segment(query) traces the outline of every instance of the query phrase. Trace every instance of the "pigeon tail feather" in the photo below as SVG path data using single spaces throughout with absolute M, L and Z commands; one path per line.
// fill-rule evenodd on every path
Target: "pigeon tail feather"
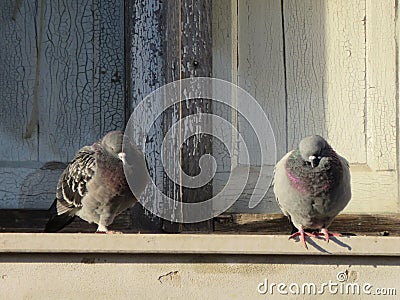
M 48 211 L 52 215 L 47 223 L 45 227 L 44 232 L 49 233 L 53 232 L 58 232 L 73 221 L 75 217 L 74 213 L 72 213 L 69 211 L 59 215 L 57 213 L 57 199 L 56 199 L 51 206 Z

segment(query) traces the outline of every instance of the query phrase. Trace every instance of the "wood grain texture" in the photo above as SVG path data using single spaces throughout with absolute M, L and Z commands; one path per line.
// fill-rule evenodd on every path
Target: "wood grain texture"
M 124 15 L 124 1 L 95 0 L 93 3 L 93 10 L 94 14 L 93 21 L 93 37 L 94 55 L 93 59 L 95 71 L 94 74 L 94 89 L 93 100 L 95 129 L 99 131 L 101 137 L 111 130 L 123 130 L 126 124 L 125 115 L 126 102 L 125 95 L 125 69 L 124 28 L 125 24 Z
M 80 5 L 76 3 L 56 2 L 47 2 L 45 18 L 45 35 L 43 48 L 44 54 L 42 60 L 42 71 L 39 115 L 40 137 L 41 141 L 39 151 L 40 157 L 44 159 L 57 160 L 66 162 L 72 159 L 77 150 L 84 145 L 91 144 L 100 137 L 100 133 L 93 123 L 94 113 L 94 78 L 93 17 L 91 9 L 91 1 L 83 1 Z
M 110 130 L 123 129 L 125 120 L 125 103 L 123 82 L 124 74 L 123 23 L 123 4 L 103 1 L 59 2 L 47 2 L 45 20 L 45 36 L 43 48 L 44 53 L 42 61 L 41 95 L 40 108 L 40 138 L 39 157 L 43 160 L 69 161 L 81 146 L 91 144 Z
M 275 196 L 273 192 L 272 185 L 268 187 L 268 190 L 265 194 L 265 190 L 261 189 L 255 189 L 255 186 L 260 175 L 260 167 L 251 166 L 249 172 L 247 183 L 243 191 L 237 191 L 233 190 L 232 192 L 237 194 L 237 201 L 226 211 L 232 213 L 247 213 L 251 214 L 260 213 L 260 214 L 267 213 L 279 213 L 280 209 L 276 201 Z M 253 195 L 258 195 L 258 197 L 263 197 L 262 201 L 255 207 L 250 209 L 249 207 L 250 197 Z M 268 167 L 268 174 L 272 174 L 262 179 L 268 182 L 272 182 L 273 166 Z M 239 166 L 236 171 L 242 176 L 246 176 L 246 168 Z
M 400 211 L 398 200 L 398 174 L 394 171 L 375 171 L 365 166 L 357 166 L 355 165 L 350 167 L 351 175 L 352 198 L 348 205 L 343 212 L 348 213 L 399 213 Z
M 211 76 L 212 68 L 212 29 L 211 0 L 194 1 L 168 2 L 166 9 L 168 17 L 166 21 L 167 38 L 165 44 L 166 54 L 165 69 L 167 82 L 192 77 Z M 197 175 L 199 170 L 199 158 L 206 153 L 212 154 L 211 136 L 200 134 L 186 140 L 181 140 L 187 127 L 177 127 L 172 134 L 172 139 L 167 141 L 167 153 L 168 157 L 164 157 L 165 167 L 175 170 L 176 178 L 180 178 L 179 172 L 184 172 L 190 176 Z M 189 89 L 181 92 L 193 100 L 183 101 L 164 112 L 164 133 L 166 134 L 177 121 L 189 115 L 204 112 L 212 112 L 211 100 L 198 98 L 195 94 L 201 88 L 195 84 Z M 176 183 L 165 176 L 164 183 L 164 193 L 175 201 L 192 202 L 199 202 L 212 197 L 212 183 L 210 182 L 201 188 L 193 189 L 183 187 L 180 181 Z M 165 221 L 162 229 L 169 232 L 175 232 L 183 230 L 211 231 L 211 220 L 198 223 L 181 225 Z M 175 206 L 172 211 L 171 216 L 184 214 Z M 203 128 L 197 128 L 196 121 L 188 125 L 201 130 Z M 181 149 L 178 158 L 175 149 Z M 178 84 L 177 89 L 182 88 Z M 209 212 L 213 208 L 209 207 Z
M 36 16 L 39 8 L 35 1 L 24 1 L 21 6 L 14 21 L 12 18 L 15 1 L 11 0 L 2 1 L 0 13 L 0 22 L 1 26 L 0 37 L 0 116 L 1 120 L 0 127 L 0 135 L 2 141 L 0 145 L 0 161 L 26 161 L 38 159 L 38 136 L 36 130 L 30 139 L 24 139 L 23 137 L 32 109 L 33 95 L 35 79 L 35 70 L 37 59 L 37 47 L 35 37 L 37 29 L 37 21 Z
M 275 135 L 277 147 L 277 156 L 281 157 L 287 152 L 286 137 L 286 113 L 284 57 L 281 6 L 281 0 L 266 1 L 260 0 L 246 0 L 238 2 L 238 79 L 238 85 L 247 91 L 256 99 L 263 109 L 271 123 Z M 258 143 L 256 135 L 251 137 L 251 124 L 247 124 L 239 117 L 239 127 L 241 132 L 244 132 L 247 144 L 255 161 L 259 161 L 260 152 L 256 151 Z
M 168 1 L 165 6 L 164 10 L 165 20 L 165 42 L 163 43 L 164 61 L 164 71 L 166 83 L 174 82 L 181 79 L 182 62 L 181 57 L 182 45 L 181 38 L 182 14 L 180 1 Z M 180 139 L 176 138 L 169 141 L 167 145 L 166 150 L 169 155 L 168 159 L 164 160 L 164 169 L 169 168 L 176 175 L 180 172 L 177 162 L 180 161 L 180 155 L 176 155 L 175 149 L 180 149 L 181 143 Z M 170 198 L 176 201 L 182 201 L 182 190 L 178 183 L 174 183 L 164 172 L 163 179 L 163 193 Z M 176 122 L 182 117 L 178 105 L 174 105 L 163 112 L 163 134 L 165 135 Z M 162 225 L 163 231 L 172 233 L 181 232 L 183 229 L 183 224 L 163 220 Z M 168 211 L 172 211 L 174 215 L 182 215 L 182 210 L 176 207 L 164 207 Z M 180 136 L 176 129 L 172 129 L 172 136 Z M 175 178 L 180 177 L 175 175 Z
M 126 48 L 128 73 L 126 82 L 129 99 L 129 117 L 138 104 L 149 94 L 161 86 L 165 82 L 163 65 L 164 65 L 162 46 L 165 35 L 163 16 L 164 7 L 162 0 L 153 0 L 151 1 L 128 1 L 128 7 L 125 12 L 128 30 L 126 38 L 127 43 Z M 163 189 L 163 168 L 160 158 L 162 139 L 163 141 L 162 122 L 162 117 L 154 121 L 153 126 L 151 130 L 148 134 L 148 143 L 146 143 L 146 158 L 150 174 L 155 185 L 162 191 Z M 136 225 L 145 223 L 147 227 L 152 226 L 161 229 L 161 220 L 157 217 L 146 210 L 140 205 L 136 205 L 132 210 L 132 222 Z M 144 200 L 148 205 L 153 207 L 153 211 L 157 211 L 160 200 L 156 199 L 156 195 L 149 193 L 144 195 Z M 159 103 L 154 103 L 148 108 L 150 112 L 157 109 L 157 105 L 162 105 Z
M 212 1 L 212 57 L 213 61 L 212 66 L 212 71 L 213 77 L 225 80 L 230 82 L 234 82 L 234 67 L 232 59 L 235 55 L 234 50 L 234 39 L 233 35 L 237 35 L 236 31 L 232 32 L 232 27 L 236 17 L 237 11 L 232 12 L 232 0 L 222 0 L 220 1 Z M 213 179 L 213 195 L 218 194 L 225 185 L 227 178 L 225 174 L 229 172 L 234 159 L 234 153 L 230 154 L 224 143 L 229 143 L 232 148 L 234 148 L 235 138 L 233 132 L 228 136 L 224 142 L 214 139 L 212 145 L 213 156 L 216 160 L 217 166 L 217 171 Z M 233 123 L 234 119 L 233 115 L 236 114 L 235 110 L 226 105 L 213 100 L 212 106 L 213 114 L 221 117 L 228 121 L 233 127 L 238 125 Z M 235 107 L 233 98 L 231 105 Z
M 354 164 L 366 163 L 365 120 L 365 106 L 366 102 L 365 95 L 365 30 L 364 21 L 366 13 L 364 0 L 354 0 L 350 1 L 325 1 L 325 10 L 325 73 L 323 77 L 323 94 L 324 100 L 326 137 L 334 148 L 350 162 Z
M 0 190 L 0 208 L 5 209 L 14 209 L 19 207 L 18 199 L 23 183 L 28 176 L 32 173 L 36 171 L 36 169 L 28 168 L 9 168 L 5 167 L 1 168 L 0 185 L 1 189 Z M 53 198 L 55 194 L 55 185 L 54 187 Z
M 281 214 L 226 214 L 220 216 L 215 219 L 215 229 L 214 233 L 233 234 L 263 234 L 267 235 L 276 234 L 288 235 L 291 231 L 291 227 L 286 217 Z M 331 230 L 339 232 L 345 235 L 349 234 L 354 235 L 385 236 L 400 236 L 400 218 L 396 215 L 371 215 L 367 214 L 349 215 L 344 214 L 337 217 L 330 227 Z M 0 210 L 0 232 L 42 232 L 49 216 L 48 211 L 42 210 Z M 110 226 L 111 230 L 120 231 L 124 233 L 151 233 L 158 232 L 142 228 L 137 228 L 133 225 L 129 213 L 129 209 L 116 218 L 113 224 Z M 93 233 L 96 229 L 95 224 L 90 224 L 78 218 L 74 222 L 64 228 L 60 233 L 67 232 Z
M 23 181 L 20 183 L 18 195 L 18 208 L 23 209 L 48 209 L 54 201 L 56 194 L 56 189 L 59 178 L 67 166 L 67 164 L 59 162 L 50 162 L 46 163 L 38 169 L 31 170 L 30 173 L 23 177 Z
M 366 22 L 366 39 L 367 43 L 366 54 L 367 59 L 366 61 L 367 109 L 367 149 L 368 165 L 375 170 L 392 170 L 396 169 L 396 149 L 398 151 L 396 141 L 396 135 L 398 135 L 398 128 L 396 128 L 396 106 L 396 101 L 399 101 L 398 87 L 394 84 L 398 67 L 398 61 L 396 64 L 396 36 L 395 7 L 393 1 L 380 1 L 366 0 L 367 15 Z
M 289 235 L 291 231 L 291 227 L 286 216 L 279 214 L 227 214 L 215 219 L 215 231 L 216 233 L 251 234 L 280 234 Z M 329 229 L 334 232 L 339 232 L 345 235 L 358 235 L 381 236 L 400 236 L 400 217 L 397 215 L 373 215 L 365 214 L 349 215 L 343 214 L 336 217 Z
M 33 184 L 32 174 L 41 172 L 39 168 L 49 161 L 70 161 L 78 149 L 94 142 L 110 130 L 123 129 L 125 124 L 124 68 L 124 11 L 123 2 L 119 1 L 96 0 L 76 2 L 54 1 L 27 1 L 21 2 L 12 19 L 15 1 L 6 1 L 0 12 L 0 21 L 2 25 L 0 62 L 2 69 L 0 77 L 0 112 L 3 120 L 0 127 L 0 135 L 4 141 L 0 146 L 0 186 L 1 208 L 43 208 L 48 206 L 50 199 L 54 197 L 55 183 L 58 179 L 58 173 L 41 184 Z M 37 117 L 39 122 L 30 138 L 23 138 L 23 134 L 27 129 L 28 123 Z M 39 84 L 38 88 L 37 111 L 33 109 L 35 82 Z M 43 19 L 40 12 L 44 12 Z
M 182 21 L 181 52 L 182 67 L 181 72 L 181 78 L 200 77 L 212 77 L 212 0 L 202 0 L 200 1 L 182 1 L 182 12 L 181 19 Z M 211 121 L 202 123 L 202 118 L 196 114 L 203 113 L 213 113 L 212 99 L 194 98 L 189 101 L 185 101 L 181 103 L 181 117 L 185 117 L 191 115 L 197 115 L 187 124 L 187 128 L 182 128 L 183 133 L 190 128 L 194 128 L 194 132 L 201 132 L 195 136 L 184 141 L 181 150 L 182 160 L 182 171 L 190 176 L 194 176 L 200 173 L 199 161 L 202 156 L 206 154 L 212 155 L 212 139 L 211 135 L 200 133 L 204 131 L 211 131 L 212 125 Z M 183 187 L 182 192 L 182 201 L 188 203 L 196 203 L 208 200 L 213 196 L 213 187 L 212 180 L 211 180 L 203 186 L 195 189 Z M 190 224 L 184 224 L 184 229 L 192 231 L 212 231 L 212 218 L 201 222 Z M 201 93 L 203 88 L 195 83 L 190 89 L 182 91 L 184 95 L 188 95 L 192 98 Z M 211 202 L 208 206 L 197 212 L 199 214 L 209 215 L 212 211 Z
M 13 210 L 0 210 L 0 232 L 43 232 L 45 226 L 50 216 L 49 210 L 30 210 L 26 209 L 22 210 L 15 209 Z M 126 233 L 131 232 L 137 232 L 139 230 L 133 231 L 133 228 L 130 216 L 130 211 L 126 209 L 126 211 L 117 216 L 114 221 L 110 226 L 110 230 L 119 231 Z M 74 221 L 69 225 L 63 228 L 59 233 L 68 232 L 81 232 L 92 233 L 96 232 L 97 226 L 96 224 L 90 224 L 76 216 Z
M 326 132 L 326 124 L 324 90 L 324 79 L 326 64 L 325 46 L 327 37 L 325 34 L 326 30 L 326 20 L 325 1 L 316 1 L 308 0 L 304 1 L 286 0 L 284 4 L 283 12 L 284 16 L 285 44 L 287 91 L 287 121 L 288 149 L 293 149 L 297 147 L 299 141 L 305 136 L 312 134 L 319 134 L 325 136 Z

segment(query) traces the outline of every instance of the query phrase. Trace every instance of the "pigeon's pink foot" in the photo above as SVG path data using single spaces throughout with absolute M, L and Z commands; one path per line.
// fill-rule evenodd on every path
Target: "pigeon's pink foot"
M 294 238 L 298 236 L 300 236 L 300 240 L 303 244 L 306 249 L 308 250 L 308 248 L 305 240 L 305 236 L 312 237 L 316 237 L 316 235 L 312 233 L 306 232 L 305 233 L 304 228 L 301 224 L 299 227 L 299 231 L 293 234 L 289 237 L 289 239 Z
M 341 234 L 336 232 L 327 232 L 329 231 L 325 228 L 322 228 L 320 232 L 319 231 L 318 235 L 323 235 L 326 242 L 329 242 L 330 236 L 334 236 L 337 237 L 341 236 Z

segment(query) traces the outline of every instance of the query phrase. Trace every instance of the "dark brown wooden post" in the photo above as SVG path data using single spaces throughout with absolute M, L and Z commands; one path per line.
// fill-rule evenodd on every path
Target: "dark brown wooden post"
M 165 77 L 167 83 L 177 80 L 192 77 L 210 77 L 212 69 L 212 4 L 211 0 L 194 1 L 190 0 L 181 0 L 179 1 L 166 1 L 165 8 L 166 39 L 165 44 Z M 199 159 L 204 153 L 212 154 L 212 138 L 204 134 L 197 138 L 197 143 L 193 138 L 186 141 L 180 152 L 183 171 L 192 176 L 196 175 L 200 172 L 199 165 Z M 212 186 L 211 182 L 201 188 L 193 189 L 178 186 L 165 177 L 164 184 L 164 191 L 166 195 L 177 200 L 189 203 L 204 201 L 212 197 Z M 164 118 L 164 133 L 168 130 L 173 123 L 186 116 L 201 112 L 212 113 L 211 101 L 207 99 L 193 99 L 167 111 Z M 196 231 L 212 231 L 212 220 L 191 224 L 179 224 L 163 220 L 163 230 L 167 232 Z
M 165 40 L 165 5 L 163 0 L 135 1 L 125 0 L 125 62 L 127 78 L 125 85 L 126 89 L 127 107 L 127 112 L 126 121 L 135 108 L 148 94 L 165 84 L 164 67 L 165 54 L 163 52 L 163 44 Z M 163 139 L 163 131 L 158 129 L 162 127 L 162 120 L 155 120 L 155 127 L 159 130 L 154 130 L 149 133 L 149 138 L 152 142 L 148 146 L 146 153 L 146 158 L 155 184 L 161 189 L 163 189 L 163 182 L 162 167 L 160 164 L 160 146 Z M 161 232 L 162 223 L 161 219 L 146 211 L 142 206 L 137 204 L 131 210 L 132 227 L 133 231 L 150 232 Z M 154 201 L 153 195 L 146 195 L 146 201 Z
M 212 63 L 211 6 L 211 0 L 194 1 L 182 0 L 170 1 L 151 0 L 147 1 L 125 1 L 126 47 L 126 73 L 130 75 L 126 83 L 129 114 L 139 102 L 151 92 L 165 84 L 181 79 L 198 76 L 211 76 Z M 212 187 L 211 182 L 199 189 L 186 189 L 171 181 L 164 172 L 161 176 L 164 167 L 160 165 L 161 157 L 161 144 L 163 137 L 173 125 L 182 118 L 196 112 L 211 112 L 211 101 L 204 99 L 196 99 L 191 101 L 182 103 L 165 111 L 161 120 L 156 121 L 155 128 L 163 128 L 157 132 L 152 132 L 151 152 L 147 156 L 148 162 L 152 169 L 150 173 L 158 175 L 155 181 L 158 187 L 163 189 L 164 194 L 178 201 L 195 202 L 206 200 L 212 197 Z M 196 145 L 193 139 L 186 140 L 179 156 L 164 162 L 172 168 L 179 168 L 177 161 L 182 162 L 182 169 L 189 175 L 197 175 L 199 171 L 199 158 L 205 153 L 211 154 L 211 137 L 205 135 L 196 138 Z M 212 231 L 212 220 L 193 224 L 179 224 L 164 220 L 160 223 L 159 219 L 153 217 L 150 226 L 147 217 L 143 217 L 143 210 L 137 206 L 132 211 L 133 227 L 142 230 L 156 231 L 161 227 L 165 232 L 198 231 Z M 174 140 L 168 145 L 172 151 L 181 145 L 181 140 Z M 150 194 L 147 201 L 154 201 Z

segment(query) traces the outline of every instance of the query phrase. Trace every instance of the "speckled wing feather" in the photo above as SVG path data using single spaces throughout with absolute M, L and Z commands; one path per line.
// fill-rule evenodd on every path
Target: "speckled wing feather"
M 87 191 L 87 183 L 91 180 L 95 173 L 96 165 L 95 156 L 95 152 L 92 146 L 85 146 L 79 150 L 76 156 L 60 177 L 57 187 L 57 191 L 56 195 L 57 199 L 57 213 L 61 214 L 71 209 L 76 208 L 81 206 L 81 201 Z
M 94 176 L 96 168 L 95 151 L 93 146 L 85 146 L 79 150 L 77 154 L 61 175 L 57 185 L 56 198 L 53 204 L 50 208 L 51 216 L 45 228 L 45 232 L 56 232 L 72 222 L 76 213 L 82 205 L 81 201 L 87 192 L 87 184 Z

